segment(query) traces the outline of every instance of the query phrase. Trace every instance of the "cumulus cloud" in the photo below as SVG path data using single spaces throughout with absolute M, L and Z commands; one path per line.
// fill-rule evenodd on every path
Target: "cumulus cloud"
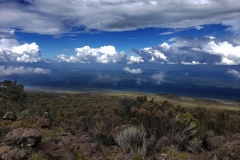
M 204 36 L 199 38 L 185 37 L 176 37 L 172 38 L 167 42 L 165 42 L 154 47 L 147 47 L 143 49 L 139 50 L 134 49 L 133 52 L 139 56 L 132 56 L 131 59 L 136 59 L 141 57 L 141 61 L 137 61 L 140 63 L 153 63 L 182 64 L 186 65 L 203 64 L 229 65 L 240 65 L 240 44 L 238 41 L 234 41 L 218 39 L 212 36 Z
M 10 0 L 1 2 L 0 9 L 0 21 L 0 26 L 6 26 L 10 28 L 17 28 L 24 32 L 44 34 L 55 35 L 72 32 L 79 32 L 91 29 L 95 29 L 107 31 L 115 31 L 134 30 L 140 28 L 152 27 L 169 28 L 184 28 L 195 27 L 196 29 L 201 28 L 202 25 L 215 24 L 222 24 L 228 26 L 232 30 L 239 31 L 239 23 L 240 5 L 237 0 L 173 0 L 114 0 L 93 0 L 89 1 L 85 0 L 66 0 L 60 2 L 56 0 L 48 0 L 26 1 L 27 0 L 16 1 Z M 174 12 L 174 14 L 169 14 L 170 12 Z
M 40 50 L 38 45 L 34 42 L 30 44 L 29 43 L 19 44 L 17 40 L 15 39 L 7 39 L 3 38 L 1 39 L 0 40 L 0 62 L 30 62 L 30 63 L 42 61 Z
M 158 85 L 160 85 L 163 81 L 164 83 L 164 78 L 167 76 L 163 73 L 165 72 L 160 72 L 162 73 L 153 74 L 151 77 L 152 80 Z
M 59 62 L 71 62 L 88 63 L 126 63 L 126 57 L 127 57 L 126 53 L 122 52 L 117 52 L 114 46 L 103 46 L 99 48 L 91 48 L 88 46 L 83 46 L 85 47 L 77 48 L 74 50 L 77 52 L 75 56 L 70 56 L 70 57 L 63 54 L 56 57 L 56 61 Z
M 177 37 L 170 39 L 168 43 L 166 42 L 165 42 L 154 47 L 149 47 L 139 50 L 134 49 L 133 52 L 140 56 L 141 56 L 144 61 L 144 63 L 156 63 L 175 64 L 191 64 L 195 63 L 204 64 L 213 64 L 216 62 L 220 62 L 221 57 L 216 55 L 210 54 L 202 50 L 202 44 L 207 44 L 210 40 L 209 38 L 197 39 L 180 37 Z
M 167 56 L 158 49 L 156 49 L 151 47 L 148 47 L 144 48 L 140 50 L 139 51 L 135 49 L 133 50 L 136 54 L 140 56 L 142 60 L 142 62 L 149 63 L 157 63 L 166 62 L 167 60 Z M 163 45 L 162 48 L 166 49 L 167 46 Z M 139 57 L 137 57 L 132 57 L 132 59 L 135 59 Z
M 160 47 L 165 51 L 170 50 L 168 49 L 172 46 L 165 42 L 161 44 L 160 43 Z M 167 58 L 166 56 L 165 60 Z
M 13 47 L 19 46 L 20 45 L 16 39 L 12 38 L 8 39 L 9 38 L 1 38 L 0 41 L 0 48 L 3 50 L 11 49 Z
M 115 47 L 110 45 L 106 46 L 102 46 L 98 48 L 92 48 L 88 46 L 81 47 L 75 49 L 76 55 L 69 55 L 63 54 L 57 55 L 55 60 L 58 62 L 88 63 L 121 63 L 125 64 L 144 63 L 176 64 L 206 64 L 229 65 L 240 65 L 240 39 L 235 39 L 235 41 L 228 39 L 219 39 L 215 37 L 209 35 L 197 38 L 187 37 L 174 37 L 163 43 L 157 46 L 147 47 L 139 50 L 133 49 L 133 53 L 130 57 L 124 52 L 118 52 Z M 39 46 L 35 42 L 29 43 L 20 44 L 14 37 L 8 38 L 0 38 L 0 62 L 27 62 L 31 63 L 38 62 L 47 61 L 42 58 Z M 9 35 L 14 34 L 14 30 L 3 30 Z
M 77 57 L 73 56 L 68 56 L 64 54 L 60 54 L 62 55 L 57 55 L 55 60 L 58 62 L 69 62 L 67 63 L 71 62 L 74 63 L 79 61 Z
M 230 42 L 226 40 L 222 41 L 212 36 L 204 36 L 199 38 L 185 37 L 176 37 L 172 38 L 168 41 L 162 43 L 157 46 L 150 47 L 146 47 L 140 50 L 134 49 L 132 50 L 134 54 L 129 57 L 125 52 L 118 52 L 114 46 L 104 46 L 97 48 L 92 48 L 88 46 L 81 47 L 75 49 L 77 55 L 68 56 L 64 54 L 58 55 L 55 60 L 58 62 L 67 62 L 90 63 L 125 63 L 130 64 L 149 63 L 172 64 L 182 64 L 187 65 L 206 64 L 229 65 L 236 65 L 240 64 L 240 43 Z M 17 61 L 21 60 L 19 57 Z M 20 54 L 24 54 L 21 51 Z M 34 52 L 32 49 L 31 53 Z
M 226 41 L 217 43 L 214 41 L 212 41 L 207 44 L 203 46 L 203 50 L 208 53 L 210 54 L 217 55 L 221 57 L 221 62 L 219 62 L 219 64 L 232 65 L 240 64 L 240 45 L 238 46 L 234 46 L 228 42 Z
M 42 61 L 40 50 L 38 45 L 34 42 L 21 44 L 14 38 L 14 31 L 20 31 L 26 33 L 32 33 L 52 35 L 59 38 L 62 34 L 71 35 L 75 35 L 82 32 L 101 31 L 118 31 L 135 30 L 141 28 L 155 27 L 158 28 L 168 28 L 163 32 L 158 35 L 170 35 L 188 28 L 200 30 L 206 25 L 213 24 L 221 24 L 227 27 L 226 31 L 230 31 L 236 33 L 232 35 L 238 35 L 239 31 L 240 15 L 240 3 L 236 0 L 153 0 L 100 0 L 67 0 L 60 2 L 56 0 L 39 0 L 35 1 L 31 0 L 6 0 L 0 2 L 0 42 L 0 62 L 30 62 L 30 63 Z M 100 63 L 126 63 L 130 64 L 137 63 L 153 63 L 176 64 L 205 64 L 236 65 L 240 65 L 240 39 L 224 40 L 217 39 L 214 35 L 207 35 L 201 38 L 183 37 L 175 37 L 157 46 L 147 46 L 141 50 L 133 49 L 134 54 L 129 57 L 125 52 L 117 52 L 114 46 L 103 46 L 99 48 L 91 48 L 87 46 L 75 49 L 77 55 L 72 55 L 60 54 L 56 56 L 56 61 L 61 62 Z
M 222 58 L 221 62 L 215 64 L 224 65 L 238 65 L 238 63 L 233 60 L 231 60 L 225 57 L 222 57 Z
M 136 57 L 134 56 L 130 56 L 129 60 L 128 61 L 129 64 L 138 63 L 136 64 L 143 63 L 144 62 L 143 58 L 140 56 Z
M 126 66 L 123 70 L 128 73 L 133 74 L 141 74 L 142 72 L 142 70 L 138 68 L 139 69 L 131 69 L 131 68 L 127 66 L 127 68 Z
M 236 70 L 232 69 L 228 69 L 226 73 L 233 76 L 234 78 L 239 79 L 240 79 L 240 72 Z
M 16 75 L 31 74 L 50 74 L 51 72 L 51 70 L 50 69 L 36 68 L 27 67 L 19 66 L 21 67 L 7 66 L 9 67 L 4 66 L 0 66 L 0 76 L 5 76 Z

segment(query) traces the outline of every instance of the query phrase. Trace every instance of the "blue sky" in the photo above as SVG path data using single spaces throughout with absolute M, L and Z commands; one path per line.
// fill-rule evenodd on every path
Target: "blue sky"
M 52 63 L 56 62 L 81 63 L 118 63 L 135 64 L 148 63 L 171 64 L 203 64 L 226 65 L 240 65 L 240 5 L 239 0 L 0 0 L 0 62 L 24 62 L 29 63 L 48 62 Z

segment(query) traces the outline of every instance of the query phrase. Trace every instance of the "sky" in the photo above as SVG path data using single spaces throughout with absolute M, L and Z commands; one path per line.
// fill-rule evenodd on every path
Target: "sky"
M 148 63 L 171 64 L 194 65 L 200 64 L 227 65 L 240 65 L 240 5 L 239 0 L 0 0 L 0 62 L 51 63 L 59 63 L 63 62 L 74 63 L 89 63 L 144 64 Z M 35 70 L 30 68 L 24 70 L 31 72 L 41 72 L 41 68 Z M 7 70 L 6 66 L 0 65 L 3 70 Z M 126 72 L 132 72 L 129 68 L 125 68 Z M 10 68 L 10 71 L 15 70 L 17 68 Z M 135 70 L 133 72 L 139 72 L 141 71 Z

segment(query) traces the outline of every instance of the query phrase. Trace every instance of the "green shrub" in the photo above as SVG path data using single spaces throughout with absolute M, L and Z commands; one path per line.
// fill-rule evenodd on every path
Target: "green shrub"
M 137 101 L 141 103 L 146 102 L 147 102 L 147 96 L 145 95 L 140 95 L 142 96 L 137 96 Z
M 197 150 L 201 145 L 202 141 L 200 140 L 199 133 L 201 130 L 200 124 L 198 120 L 193 117 L 190 113 L 184 113 L 180 115 L 178 115 L 172 119 L 172 132 L 171 132 L 173 139 L 174 144 L 179 147 L 180 150 L 186 150 L 192 152 L 196 152 Z
M 167 152 L 166 153 L 173 159 L 184 160 L 192 158 L 191 157 L 189 153 L 187 152 L 181 152 L 177 150 L 178 149 L 172 146 L 171 146 L 167 148 Z
M 28 160 L 47 160 L 47 158 L 40 152 L 35 152 L 33 153 L 29 156 Z
M 126 155 L 126 159 L 131 157 L 134 156 L 134 157 L 138 155 L 142 156 L 143 158 L 144 159 L 146 155 L 146 134 L 144 130 L 136 127 L 134 126 L 130 127 L 125 129 L 117 135 L 115 140 L 116 140 L 117 143 L 122 149 Z
M 120 101 L 121 105 L 126 107 L 129 108 L 136 106 L 134 107 L 136 107 L 140 105 L 139 101 L 136 100 L 131 98 L 125 98 Z

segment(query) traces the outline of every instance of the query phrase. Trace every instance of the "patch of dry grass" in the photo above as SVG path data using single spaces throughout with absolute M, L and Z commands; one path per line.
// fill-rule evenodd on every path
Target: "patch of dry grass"
M 186 108 L 199 107 L 199 106 L 204 107 L 208 108 L 206 109 L 219 110 L 236 110 L 240 111 L 240 103 L 236 101 L 231 101 L 216 99 L 200 98 L 202 99 L 196 98 L 182 97 L 175 95 L 160 94 L 156 95 L 157 94 L 151 94 L 124 92 L 114 92 L 112 93 L 104 93 L 107 95 L 112 95 L 118 97 L 126 97 L 135 98 L 140 95 L 147 95 L 148 99 L 149 100 L 154 99 L 154 101 L 160 103 L 164 101 L 167 101 L 174 105 L 172 106 L 177 106 L 179 105 Z

